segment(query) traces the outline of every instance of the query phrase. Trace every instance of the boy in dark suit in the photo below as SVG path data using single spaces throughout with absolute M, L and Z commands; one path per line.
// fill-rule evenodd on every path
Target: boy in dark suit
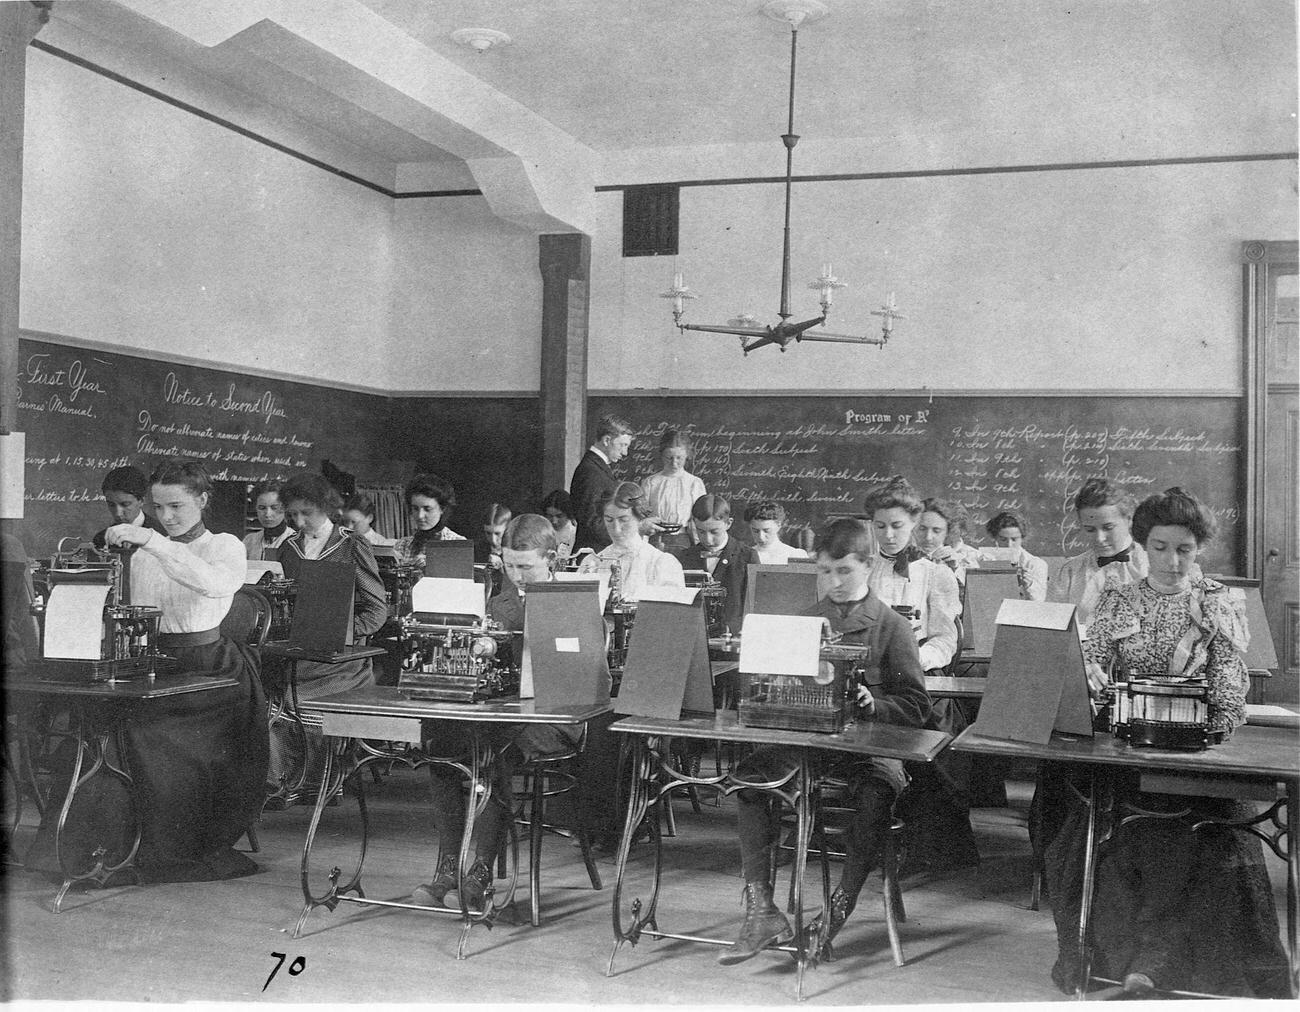
M 610 544 L 610 540 L 598 511 L 602 495 L 618 485 L 619 479 L 615 477 L 612 466 L 627 455 L 632 441 L 632 427 L 624 419 L 607 415 L 597 419 L 594 444 L 590 446 L 573 472 L 570 487 L 570 494 L 577 524 L 577 533 L 573 546 L 574 553 L 583 547 L 598 551 Z
M 751 547 L 730 537 L 729 532 L 732 523 L 731 510 L 728 500 L 717 494 L 707 494 L 694 501 L 691 514 L 699 540 L 698 544 L 684 549 L 680 558 L 684 570 L 704 570 L 726 589 L 724 613 L 725 626 L 733 633 L 739 633 L 742 622 L 748 563 L 758 561 Z
M 820 600 L 811 613 L 825 617 L 846 642 L 871 646 L 871 660 L 865 683 L 857 686 L 856 720 L 882 721 L 918 729 L 930 719 L 930 701 L 910 624 L 869 591 L 868 575 L 876 544 L 869 528 L 860 520 L 842 519 L 827 526 L 815 545 Z M 826 941 L 817 958 L 830 959 L 830 943 L 846 920 L 875 861 L 881 832 L 887 828 L 892 804 L 908 781 L 901 761 L 887 758 L 845 757 L 826 751 L 815 759 L 818 770 L 833 770 L 847 780 L 855 812 L 845 836 L 846 853 L 839 884 L 831 895 L 829 908 L 805 928 L 807 944 L 816 945 L 823 918 L 829 918 Z M 764 948 L 792 940 L 793 931 L 785 915 L 773 904 L 770 871 L 771 849 L 777 838 L 777 815 L 768 793 L 746 788 L 738 793 L 738 827 L 744 879 L 745 919 L 736 942 L 717 957 L 720 964 L 729 965 L 747 960 Z M 800 750 L 785 746 L 764 746 L 743 762 L 736 776 L 750 782 L 779 782 L 799 767 Z

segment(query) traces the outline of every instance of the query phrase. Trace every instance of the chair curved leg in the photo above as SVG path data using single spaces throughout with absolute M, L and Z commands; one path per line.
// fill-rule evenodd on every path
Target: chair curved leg
M 531 922 L 534 927 L 540 926 L 540 872 L 543 837 L 544 799 L 545 776 L 539 771 L 533 776 L 529 821 L 530 838 L 529 842 L 530 858 L 530 900 Z
M 883 851 L 882 871 L 884 879 L 884 900 L 887 931 L 895 964 L 901 968 L 905 963 L 898 927 L 899 920 L 905 920 L 905 913 L 897 880 L 897 838 L 901 835 L 902 823 L 894 820 L 886 833 Z

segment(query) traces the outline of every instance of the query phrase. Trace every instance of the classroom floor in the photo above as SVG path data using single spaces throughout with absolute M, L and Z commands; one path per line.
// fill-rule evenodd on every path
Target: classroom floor
M 542 926 L 528 926 L 526 866 L 516 898 L 522 922 L 473 929 L 465 961 L 454 959 L 460 926 L 449 916 L 344 904 L 312 912 L 300 940 L 289 937 L 302 908 L 298 864 L 311 810 L 300 807 L 262 817 L 258 875 L 228 882 L 130 887 L 70 893 L 59 915 L 49 912 L 55 886 L 13 864 L 4 868 L 3 926 L 8 962 L 3 999 L 182 1001 L 541 1003 L 694 1005 L 782 1005 L 794 1002 L 795 964 L 786 954 L 765 953 L 738 967 L 719 967 L 714 946 L 646 939 L 620 951 L 611 977 L 604 976 L 612 945 L 611 900 L 615 868 L 611 854 L 598 857 L 605 888 L 592 891 L 576 847 L 564 838 L 547 836 L 543 861 Z M 1030 853 L 1025 825 L 1028 785 L 1012 783 L 1010 808 L 975 809 L 974 822 L 983 859 L 980 866 L 938 880 L 905 882 L 906 922 L 900 927 L 907 965 L 894 966 L 886 934 L 878 875 L 873 877 L 836 945 L 837 959 L 810 972 L 805 979 L 805 1000 L 812 1005 L 1067 1001 L 1048 978 L 1057 943 L 1050 910 L 1029 911 Z M 675 801 L 678 836 L 664 841 L 664 869 L 658 921 L 662 930 L 731 938 L 739 924 L 741 887 L 731 799 L 693 815 L 686 800 Z M 398 900 L 429 875 L 434 843 L 426 805 L 427 773 L 397 770 L 367 791 L 373 826 L 363 883 L 368 896 Z M 326 811 L 314 863 L 347 863 L 357 821 L 354 801 Z M 635 847 L 628 876 L 648 883 L 650 848 Z M 33 834 L 35 813 L 29 803 L 13 844 L 20 855 Z M 1285 894 L 1282 862 L 1271 860 L 1280 911 Z M 820 884 L 813 865 L 806 886 L 819 906 Z M 270 983 L 278 952 L 287 957 Z

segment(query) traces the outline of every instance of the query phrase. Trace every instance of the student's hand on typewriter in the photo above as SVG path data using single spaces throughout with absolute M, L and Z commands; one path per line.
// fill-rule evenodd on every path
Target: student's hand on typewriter
M 1089 695 L 1094 700 L 1099 700 L 1103 697 L 1110 680 L 1105 670 L 1098 664 L 1094 662 L 1087 662 L 1085 666 L 1088 683 Z
M 141 546 L 147 543 L 155 533 L 149 528 L 127 523 L 114 525 L 105 530 L 105 541 L 107 545 L 112 546 L 134 545 Z
M 856 686 L 857 697 L 856 702 L 857 708 L 864 713 L 869 715 L 874 714 L 874 699 L 868 687 L 864 684 L 860 684 Z
M 950 546 L 944 545 L 933 551 L 930 556 L 931 561 L 943 564 L 954 570 L 958 567 L 958 559 L 955 550 Z

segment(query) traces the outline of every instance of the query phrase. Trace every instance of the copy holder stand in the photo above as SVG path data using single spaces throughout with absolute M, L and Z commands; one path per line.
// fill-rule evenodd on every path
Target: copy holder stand
M 1019 599 L 1020 593 L 1018 579 L 1013 566 L 1008 563 L 991 562 L 985 567 L 968 569 L 966 573 L 966 586 L 962 617 L 964 634 L 962 648 L 973 655 L 972 660 L 991 658 L 998 614 L 1004 600 Z
M 601 704 L 609 701 L 611 680 L 605 652 L 605 627 L 598 603 L 598 583 L 594 580 L 583 582 L 554 582 L 527 584 L 525 588 L 526 601 L 520 685 L 520 698 L 534 698 L 536 711 L 547 711 L 577 705 Z
M 1090 738 L 1093 734 L 1091 710 L 1074 605 L 1007 599 L 999 609 L 988 674 L 988 683 L 973 730 L 978 736 L 1047 745 L 1053 731 Z
M 654 595 L 649 587 L 639 601 L 635 633 L 629 646 L 619 694 L 614 704 L 614 713 L 677 720 L 689 716 L 714 715 L 714 697 L 709 662 L 703 598 L 696 589 Z
M 355 584 L 355 570 L 350 566 L 308 560 L 300 569 L 297 580 L 297 593 L 288 640 L 267 642 L 261 649 L 264 654 L 289 659 L 289 686 L 291 715 L 305 752 L 306 732 L 300 712 L 297 682 L 297 662 L 305 660 L 332 664 L 384 655 L 384 647 L 353 646 L 353 599 Z M 296 784 L 285 785 L 276 792 L 303 790 L 308 772 L 305 763 Z

